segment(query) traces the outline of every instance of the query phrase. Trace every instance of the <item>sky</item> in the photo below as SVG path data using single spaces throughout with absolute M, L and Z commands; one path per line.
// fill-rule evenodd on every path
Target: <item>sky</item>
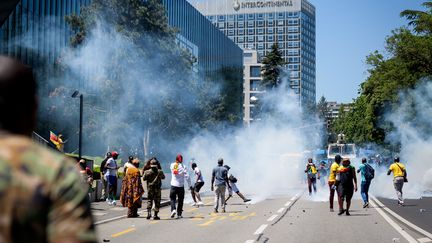
M 364 0 L 360 1 L 348 0 L 309 0 L 316 8 L 316 91 L 317 101 L 322 96 L 326 97 L 327 101 L 335 101 L 345 103 L 350 102 L 358 96 L 359 85 L 367 78 L 367 66 L 365 62 L 367 55 L 376 50 L 384 51 L 386 37 L 390 35 L 391 31 L 402 26 L 407 25 L 407 21 L 399 16 L 400 12 L 406 9 L 414 9 L 425 10 L 420 4 L 424 2 L 420 0 Z

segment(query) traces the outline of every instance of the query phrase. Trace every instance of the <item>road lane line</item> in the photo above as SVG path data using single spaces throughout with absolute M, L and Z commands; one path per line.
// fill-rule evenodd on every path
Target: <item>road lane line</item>
M 393 216 L 397 219 L 413 229 L 418 232 L 431 239 L 432 239 L 432 234 L 429 232 L 425 230 L 410 222 L 393 211 L 387 207 L 376 198 L 374 196 L 370 196 L 371 198 L 377 202 L 377 204 Z
M 255 231 L 254 235 L 258 235 L 262 234 L 267 227 L 269 225 L 265 224 L 263 225 L 262 225 Z
M 416 239 L 421 243 L 428 243 L 432 242 L 432 240 L 428 238 L 418 238 L 420 239 Z
M 276 212 L 281 213 L 285 210 L 285 208 L 281 208 Z
M 271 217 L 266 220 L 270 222 L 272 221 L 279 216 L 277 215 L 272 215 Z
M 297 196 L 298 195 L 294 196 L 289 200 L 292 201 L 296 200 Z
M 187 212 L 192 212 L 198 210 L 198 208 L 194 208 L 187 210 Z
M 283 206 L 288 207 L 291 203 L 291 201 L 289 201 Z
M 252 240 L 248 240 L 244 243 L 254 243 L 256 241 Z
M 128 233 L 132 232 L 136 230 L 135 228 L 132 228 L 125 230 L 121 232 L 111 235 L 111 237 L 115 238 Z
M 405 231 L 394 221 L 386 214 L 384 212 L 381 208 L 378 207 L 376 203 L 372 200 L 370 202 L 372 205 L 383 218 L 399 233 L 410 243 L 416 243 L 417 241 L 410 235 Z

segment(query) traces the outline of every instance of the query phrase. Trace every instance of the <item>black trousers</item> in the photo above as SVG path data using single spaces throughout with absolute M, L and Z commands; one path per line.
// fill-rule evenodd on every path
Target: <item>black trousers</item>
M 176 208 L 176 203 L 178 197 L 177 211 L 177 215 L 182 215 L 183 207 L 185 192 L 184 187 L 179 187 L 171 186 L 170 194 L 171 206 L 171 211 L 175 210 Z

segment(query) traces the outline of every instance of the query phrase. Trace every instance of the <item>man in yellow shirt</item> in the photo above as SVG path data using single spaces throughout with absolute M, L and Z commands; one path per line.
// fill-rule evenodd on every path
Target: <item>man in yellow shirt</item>
M 334 212 L 333 208 L 334 200 L 334 196 L 336 188 L 335 184 L 336 180 L 336 175 L 342 159 L 340 155 L 337 155 L 335 156 L 335 160 L 332 164 L 330 168 L 330 172 L 328 182 L 329 187 L 330 191 L 329 201 L 330 203 L 330 212 Z M 339 196 L 338 199 L 339 201 Z
M 392 171 L 394 176 L 393 180 L 394 188 L 395 188 L 398 199 L 398 205 L 403 206 L 404 206 L 403 196 L 402 189 L 407 175 L 405 166 L 401 163 L 399 157 L 395 157 L 394 159 L 394 163 L 390 165 L 387 175 L 390 175 Z

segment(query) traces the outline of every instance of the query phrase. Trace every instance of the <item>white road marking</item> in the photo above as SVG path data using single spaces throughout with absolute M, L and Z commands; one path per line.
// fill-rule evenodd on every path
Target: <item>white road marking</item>
M 276 212 L 281 213 L 285 210 L 285 208 L 281 208 Z
M 374 201 L 370 201 L 370 202 L 372 205 L 383 218 L 399 233 L 410 243 L 414 243 L 417 242 L 414 238 L 405 231 L 386 214 L 384 213 L 382 209 L 377 206 Z
M 112 207 L 114 208 L 110 208 L 109 210 L 116 211 L 124 211 L 128 208 L 120 207 Z
M 258 235 L 262 234 L 264 230 L 265 230 L 268 225 L 267 224 L 263 224 L 265 225 L 261 225 L 255 232 L 254 235 Z
M 418 238 L 420 239 L 416 239 L 421 243 L 428 243 L 432 242 L 432 240 L 429 238 Z
M 107 214 L 108 213 L 97 212 L 93 212 L 91 213 L 95 216 L 102 216 Z
M 244 243 L 254 243 L 256 241 L 252 240 L 248 240 Z
M 272 221 L 279 216 L 277 215 L 273 215 L 268 219 L 266 220 L 270 222 Z
M 289 201 L 283 206 L 288 207 L 291 203 L 291 201 Z
M 297 195 L 293 197 L 289 200 L 291 201 L 294 201 L 297 197 Z
M 387 207 L 382 204 L 378 199 L 373 196 L 370 197 L 375 200 L 380 207 L 381 207 L 397 219 L 403 223 L 407 225 L 418 232 L 431 239 L 432 239 L 432 234 L 421 228 L 416 225 L 415 225 L 399 215 Z

